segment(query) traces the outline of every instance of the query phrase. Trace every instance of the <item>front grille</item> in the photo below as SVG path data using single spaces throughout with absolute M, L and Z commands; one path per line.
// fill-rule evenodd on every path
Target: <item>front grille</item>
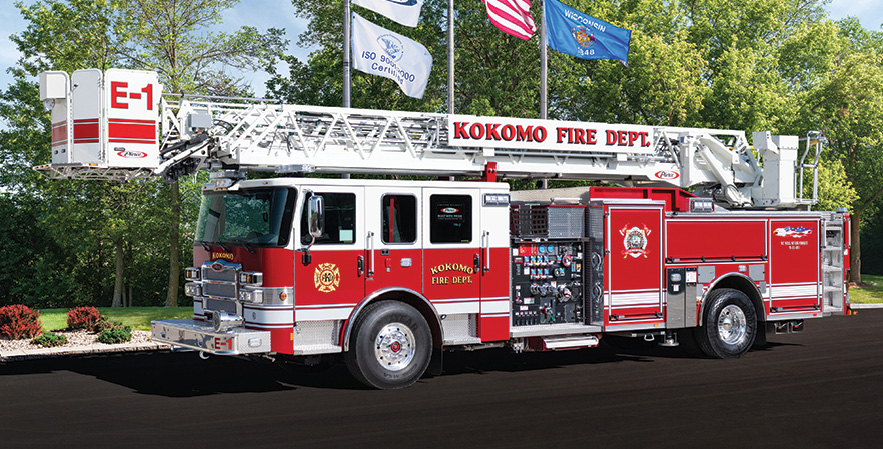
M 203 287 L 203 295 L 211 297 L 234 299 L 237 299 L 237 288 L 235 283 L 224 283 L 204 282 Z
M 207 262 L 202 265 L 203 292 L 203 296 L 236 300 L 238 292 L 237 283 L 239 273 L 242 265 L 221 261 Z
M 205 263 L 202 268 L 202 275 L 204 280 L 211 280 L 227 282 L 236 282 L 238 273 L 242 265 L 236 264 L 217 263 Z M 211 267 L 217 265 L 223 268 L 219 271 L 217 271 Z

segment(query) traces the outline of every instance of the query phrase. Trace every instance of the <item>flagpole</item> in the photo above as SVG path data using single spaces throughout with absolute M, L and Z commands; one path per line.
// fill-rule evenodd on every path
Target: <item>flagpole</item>
M 447 48 L 448 52 L 448 114 L 454 114 L 454 27 L 454 21 L 453 17 L 454 9 L 454 0 L 448 0 L 448 25 L 447 36 L 448 44 Z
M 546 18 L 544 1 L 540 0 L 541 6 L 541 72 L 540 113 L 542 119 L 548 119 L 548 79 L 547 74 L 548 70 L 547 41 Z
M 541 12 L 541 30 L 540 34 L 541 46 L 541 74 L 540 109 L 541 119 L 548 119 L 548 81 L 547 74 L 548 68 L 547 45 L 546 17 L 545 10 L 545 0 L 540 0 Z M 545 178 L 539 181 L 538 188 L 543 189 L 547 189 L 549 180 Z
M 344 32 L 343 55 L 343 107 L 349 108 L 351 105 L 350 97 L 351 97 L 351 36 L 351 0 L 344 0 Z M 345 173 L 341 175 L 341 179 L 350 179 L 350 173 Z
M 351 107 L 350 96 L 351 74 L 351 59 L 350 55 L 351 41 L 351 0 L 344 0 L 344 21 L 343 66 L 343 107 Z

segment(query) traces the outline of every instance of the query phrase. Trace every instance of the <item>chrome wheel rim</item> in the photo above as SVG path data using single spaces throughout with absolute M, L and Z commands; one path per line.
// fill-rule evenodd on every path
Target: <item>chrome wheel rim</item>
M 414 358 L 416 350 L 414 333 L 410 328 L 401 323 L 389 323 L 380 330 L 375 340 L 375 356 L 377 361 L 384 369 L 392 371 L 398 371 L 406 368 Z
M 718 319 L 718 330 L 719 338 L 725 343 L 733 345 L 739 343 L 747 334 L 747 320 L 743 310 L 739 307 L 731 304 L 725 307 L 721 312 Z

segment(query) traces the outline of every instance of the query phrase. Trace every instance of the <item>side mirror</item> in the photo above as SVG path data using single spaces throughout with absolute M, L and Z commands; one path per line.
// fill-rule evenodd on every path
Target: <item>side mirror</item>
M 324 197 L 317 195 L 315 195 L 309 198 L 308 223 L 309 233 L 314 239 L 322 236 L 324 232 L 325 215 L 324 212 Z

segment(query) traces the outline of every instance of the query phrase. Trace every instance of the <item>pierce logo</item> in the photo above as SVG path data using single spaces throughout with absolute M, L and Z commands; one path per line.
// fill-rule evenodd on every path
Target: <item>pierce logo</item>
M 674 171 L 661 170 L 657 172 L 653 175 L 658 179 L 665 180 L 671 180 L 679 178 L 679 173 Z
M 147 157 L 147 153 L 139 151 L 125 150 L 116 153 L 119 157 L 133 159 L 143 158 Z
M 451 207 L 441 208 L 441 212 L 447 214 L 454 214 L 458 212 L 459 210 L 456 208 Z

